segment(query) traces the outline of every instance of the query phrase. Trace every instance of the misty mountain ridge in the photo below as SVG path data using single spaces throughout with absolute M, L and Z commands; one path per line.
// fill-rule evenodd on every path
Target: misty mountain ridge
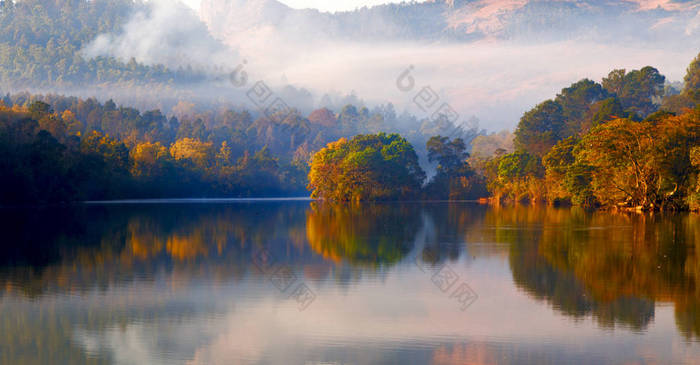
M 615 68 L 638 69 L 651 64 L 671 81 L 682 79 L 685 69 L 700 48 L 700 1 L 647 0 L 629 1 L 481 0 L 440 0 L 375 6 L 347 12 L 327 13 L 311 9 L 295 10 L 276 0 L 202 0 L 200 14 L 174 0 L 21 0 L 1 1 L 0 76 L 3 91 L 55 92 L 115 101 L 144 108 L 170 108 L 181 100 L 191 100 L 199 105 L 224 104 L 256 110 L 246 94 L 255 83 L 263 81 L 288 104 L 306 113 L 324 106 L 337 111 L 348 103 L 370 107 L 392 103 L 398 111 L 429 119 L 435 110 L 423 111 L 415 103 L 416 93 L 428 86 L 440 97 L 436 107 L 448 102 L 463 122 L 476 115 L 489 130 L 511 128 L 523 113 L 551 94 L 583 78 L 599 80 Z M 416 87 L 409 92 L 397 89 L 397 77 L 411 66 Z M 231 85 L 229 74 L 235 69 L 248 77 L 246 85 Z
M 199 15 L 214 37 L 234 49 L 248 61 L 247 72 L 260 79 L 280 85 L 284 82 L 310 90 L 317 96 L 335 90 L 342 94 L 353 91 L 369 103 L 391 102 L 420 116 L 422 112 L 411 103 L 415 95 L 398 92 L 395 85 L 396 77 L 409 66 L 415 66 L 414 73 L 419 87 L 430 86 L 462 116 L 476 115 L 491 129 L 512 126 L 522 113 L 542 99 L 583 78 L 599 80 L 614 68 L 637 69 L 650 65 L 657 67 L 671 80 L 679 80 L 689 62 L 700 47 L 700 1 L 638 0 L 631 1 L 565 0 L 436 0 L 365 7 L 351 11 L 331 13 L 310 9 L 293 9 L 275 0 L 202 0 Z
M 700 1 L 657 1 L 543 0 L 439 0 L 383 5 L 346 12 L 328 13 L 310 9 L 293 9 L 275 0 L 202 0 L 200 15 L 215 36 L 234 45 L 235 39 L 263 29 L 279 31 L 292 38 L 335 38 L 355 40 L 408 40 L 461 42 L 478 40 L 557 41 L 572 39 L 592 39 L 619 42 L 634 39 L 660 45 L 668 41 L 668 35 L 681 36 L 680 42 L 697 34 L 700 29 Z

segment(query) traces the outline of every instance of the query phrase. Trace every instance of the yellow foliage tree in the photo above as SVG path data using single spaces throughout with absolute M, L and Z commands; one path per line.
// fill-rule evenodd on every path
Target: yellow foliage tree
M 202 142 L 202 141 L 190 138 L 184 138 L 178 140 L 170 146 L 170 155 L 176 160 L 189 160 L 196 166 L 203 169 L 209 167 L 214 159 L 215 154 L 212 142 Z
M 75 135 L 80 136 L 82 132 L 83 128 L 83 124 L 78 120 L 73 112 L 69 110 L 65 110 L 61 115 L 61 119 L 62 119 L 66 126 L 66 133 L 69 135 Z
M 133 162 L 132 169 L 132 174 L 135 176 L 153 176 L 158 175 L 162 166 L 162 163 L 168 160 L 169 156 L 168 150 L 159 142 L 153 143 L 145 142 L 137 145 L 131 152 L 131 157 Z

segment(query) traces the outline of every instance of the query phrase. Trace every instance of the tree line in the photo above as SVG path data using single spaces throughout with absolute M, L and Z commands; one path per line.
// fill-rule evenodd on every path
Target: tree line
M 426 199 L 472 199 L 490 195 L 493 201 L 537 202 L 644 210 L 700 210 L 700 105 L 700 56 L 689 65 L 681 90 L 668 83 L 658 70 L 650 66 L 637 70 L 614 70 L 599 83 L 588 79 L 581 80 L 564 89 L 553 99 L 542 102 L 523 115 L 513 135 L 513 153 L 497 147 L 507 135 L 479 136 L 474 141 L 480 152 L 491 149 L 492 155 L 468 155 L 462 140 L 435 136 L 426 145 L 430 161 L 438 163 L 436 176 L 426 182 L 425 175 L 417 164 L 412 146 L 398 135 L 360 135 L 351 140 L 341 139 L 328 145 L 313 156 L 309 177 L 312 196 L 337 201 L 421 198 Z
M 304 189 L 306 172 L 303 159 L 280 162 L 266 146 L 239 145 L 235 139 L 212 140 L 211 133 L 200 120 L 190 123 L 187 119 L 181 123 L 175 118 L 168 119 L 157 111 L 141 113 L 131 108 L 116 108 L 112 102 L 101 104 L 91 100 L 69 99 L 77 102 L 58 113 L 47 103 L 39 101 L 9 106 L 0 101 L 0 180 L 4 188 L 0 198 L 0 203 L 20 204 L 41 202 L 45 203 L 139 197 L 245 196 L 258 195 L 274 196 L 300 194 Z
M 227 109 L 196 112 L 193 104 L 182 101 L 174 108 L 181 117 L 167 116 L 157 110 L 144 111 L 117 105 L 111 100 L 101 103 L 96 99 L 20 93 L 0 97 L 0 166 L 4 191 L 0 201 L 5 204 L 42 203 L 129 198 L 287 196 L 307 195 L 310 156 L 328 143 L 343 137 L 389 129 L 399 122 L 391 106 L 370 110 L 349 105 L 336 113 L 326 108 L 318 109 L 304 117 L 296 110 L 285 116 L 259 114 L 256 118 L 248 111 Z M 462 139 L 451 141 L 433 139 L 417 154 L 406 140 L 401 138 L 403 145 L 397 142 L 387 154 L 393 159 L 410 148 L 411 154 L 401 162 L 412 161 L 417 178 L 411 192 L 421 191 L 424 173 L 420 166 L 418 154 L 424 154 L 426 159 L 440 163 L 437 182 L 430 188 L 441 198 L 448 198 L 437 185 L 447 186 L 455 182 L 444 177 L 458 171 L 462 165 L 456 162 L 465 156 L 467 145 Z M 410 139 L 425 141 L 424 134 L 436 129 L 425 123 L 426 130 L 418 129 L 408 133 Z M 407 194 L 386 193 L 381 199 L 415 196 Z M 386 175 L 382 181 L 401 180 L 400 176 Z M 373 195 L 359 199 L 375 199 Z
M 617 207 L 625 209 L 660 210 L 700 209 L 700 106 L 700 54 L 689 66 L 680 91 L 668 83 L 655 68 L 648 66 L 638 70 L 614 70 L 599 83 L 585 79 L 566 87 L 553 99 L 542 102 L 523 115 L 514 133 L 515 152 L 496 151 L 495 155 L 471 161 L 486 178 L 489 191 L 495 201 L 521 201 L 572 204 L 593 207 Z

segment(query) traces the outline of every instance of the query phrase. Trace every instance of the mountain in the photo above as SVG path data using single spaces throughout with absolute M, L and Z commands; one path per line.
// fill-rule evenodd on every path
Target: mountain
M 666 42 L 672 34 L 676 43 L 696 37 L 700 29 L 700 1 L 646 0 L 613 1 L 597 0 L 438 0 L 384 5 L 347 12 L 325 13 L 314 10 L 298 10 L 290 8 L 275 0 L 203 0 L 200 11 L 201 19 L 207 24 L 214 35 L 231 44 L 236 44 L 235 40 L 263 30 L 270 32 L 279 31 L 286 37 L 299 39 L 320 38 L 363 40 L 408 40 L 465 42 L 484 39 L 519 40 L 542 42 L 570 39 L 590 39 L 623 42 L 631 39 L 660 44 Z
M 632 1 L 576 0 L 438 0 L 385 5 L 335 13 L 293 9 L 275 0 L 202 0 L 200 14 L 170 0 L 0 0 L 0 89 L 5 92 L 28 90 L 94 96 L 146 109 L 174 107 L 180 100 L 227 103 L 254 109 L 258 107 L 250 98 L 250 87 L 268 85 L 278 99 L 305 112 L 325 106 L 336 111 L 349 103 L 371 107 L 391 102 L 398 112 L 406 111 L 420 118 L 431 118 L 438 108 L 450 107 L 466 122 L 475 114 L 491 130 L 512 127 L 526 109 L 583 77 L 599 80 L 615 68 L 638 69 L 652 64 L 671 81 L 682 80 L 686 67 L 700 49 L 700 0 L 636 0 Z M 410 92 L 397 88 L 397 77 L 412 69 L 415 86 Z M 432 87 L 434 106 L 430 111 L 417 104 L 418 93 Z M 234 69 L 248 82 L 245 86 L 228 82 Z
M 375 40 L 392 39 L 425 39 L 440 37 L 447 24 L 443 14 L 446 8 L 445 3 L 416 3 L 409 6 L 392 4 L 370 8 L 363 8 L 353 12 L 326 13 L 310 9 L 299 10 L 290 8 L 275 0 L 202 0 L 199 17 L 206 23 L 213 34 L 221 39 L 234 44 L 231 40 L 240 39 L 250 36 L 257 37 L 261 32 L 266 33 L 281 31 L 286 37 L 298 39 L 315 39 L 338 38 L 352 40 L 371 39 Z M 437 20 L 437 24 L 432 23 Z

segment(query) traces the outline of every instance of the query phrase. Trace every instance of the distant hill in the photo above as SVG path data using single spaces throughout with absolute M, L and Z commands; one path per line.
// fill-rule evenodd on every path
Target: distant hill
M 200 15 L 215 36 L 230 43 L 263 30 L 284 32 L 287 37 L 345 38 L 356 40 L 379 40 L 470 41 L 486 39 L 519 40 L 542 42 L 566 39 L 594 39 L 612 42 L 633 39 L 658 44 L 669 40 L 672 35 L 674 43 L 694 38 L 700 30 L 700 2 L 663 0 L 654 2 L 641 0 L 619 1 L 580 0 L 438 0 L 384 5 L 347 12 L 325 13 L 314 10 L 295 10 L 275 0 L 202 0 Z
M 176 15 L 180 23 L 175 26 L 168 20 L 176 17 L 164 18 L 162 8 L 150 3 L 164 3 L 158 0 L 147 3 L 131 0 L 0 0 L 0 81 L 5 89 L 64 87 L 114 83 L 141 84 L 171 84 L 175 82 L 195 82 L 203 80 L 203 74 L 187 68 L 189 64 L 202 64 L 201 58 L 209 60 L 215 51 L 224 47 L 210 36 L 206 27 L 191 10 L 183 5 L 169 7 L 170 13 Z M 199 61 L 195 56 L 193 49 L 199 50 Z M 154 27 L 160 21 L 160 27 Z

